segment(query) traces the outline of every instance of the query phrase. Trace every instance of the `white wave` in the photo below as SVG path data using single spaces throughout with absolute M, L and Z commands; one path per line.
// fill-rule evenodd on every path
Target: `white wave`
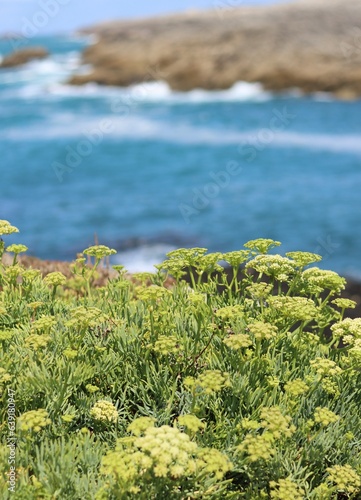
M 263 141 L 265 129 L 256 129 L 241 132 L 233 129 L 225 129 L 196 126 L 191 125 L 185 122 L 172 122 L 148 119 L 137 115 L 119 116 L 115 113 L 96 117 L 85 117 L 74 119 L 73 113 L 58 113 L 47 117 L 46 122 L 42 125 L 35 125 L 31 128 L 9 128 L 3 131 L 1 138 L 11 140 L 49 140 L 62 138 L 72 140 L 77 139 L 82 140 L 94 132 L 101 129 L 104 123 L 107 122 L 107 130 L 103 135 L 108 139 L 113 139 L 118 141 L 135 140 L 164 141 L 176 144 L 222 146 L 233 145 L 241 151 L 247 152 L 247 147 L 253 147 L 260 150 L 273 147 L 290 147 L 342 153 L 361 154 L 361 139 L 359 135 L 353 134 L 334 135 L 330 134 L 313 134 L 300 132 L 274 131 L 267 134 L 267 142 Z
M 154 273 L 158 271 L 154 266 L 161 263 L 165 260 L 167 253 L 176 248 L 165 244 L 148 244 L 134 249 L 118 252 L 112 259 L 113 263 L 124 265 L 127 270 L 132 273 L 139 272 L 150 272 Z

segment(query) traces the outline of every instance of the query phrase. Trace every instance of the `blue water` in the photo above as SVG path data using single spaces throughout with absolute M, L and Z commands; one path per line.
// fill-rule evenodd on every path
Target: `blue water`
M 145 83 L 126 89 L 105 88 L 94 85 L 78 88 L 67 85 L 66 80 L 80 68 L 80 52 L 88 41 L 64 36 L 37 40 L 32 42 L 48 46 L 52 57 L 13 70 L 0 70 L 0 157 L 1 173 L 0 196 L 0 219 L 7 219 L 20 228 L 21 233 L 10 240 L 27 244 L 30 253 L 43 258 L 69 259 L 98 238 L 101 243 L 112 245 L 120 251 L 119 257 L 131 270 L 144 268 L 158 260 L 165 251 L 178 246 L 204 246 L 212 250 L 226 251 L 240 248 L 247 240 L 259 237 L 273 238 L 282 241 L 282 251 L 297 250 L 315 251 L 324 257 L 324 266 L 348 275 L 361 276 L 361 166 L 361 102 L 340 102 L 321 94 L 303 98 L 295 92 L 281 95 L 267 93 L 258 85 L 237 84 L 234 88 L 223 92 L 194 91 L 189 93 L 172 93 L 164 83 Z M 1 41 L 0 53 L 4 54 L 12 48 L 9 42 Z

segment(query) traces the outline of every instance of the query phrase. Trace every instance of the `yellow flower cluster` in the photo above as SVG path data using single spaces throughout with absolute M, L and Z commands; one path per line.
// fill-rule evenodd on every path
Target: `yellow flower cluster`
M 320 269 L 317 267 L 312 267 L 303 271 L 301 278 L 301 284 L 306 291 L 310 293 L 318 295 L 318 294 L 327 289 L 334 293 L 340 293 L 345 287 L 346 280 L 342 277 L 341 277 L 336 273 L 332 271 Z
M 207 370 L 194 379 L 191 377 L 186 377 L 183 384 L 190 386 L 190 387 L 194 386 L 201 389 L 204 393 L 210 395 L 219 391 L 226 387 L 230 387 L 231 385 L 229 374 L 225 372 L 221 372 L 220 370 Z
M 35 350 L 38 350 L 47 346 L 50 341 L 51 337 L 48 335 L 30 334 L 25 340 L 25 344 L 29 347 Z
M 3 341 L 7 341 L 9 340 L 14 336 L 14 332 L 9 330 L 0 330 L 0 342 Z
M 198 418 L 194 415 L 189 414 L 187 415 L 183 415 L 178 418 L 178 422 L 180 426 L 182 426 L 186 427 L 188 431 L 192 433 L 196 433 L 197 432 L 201 429 L 205 429 L 205 423 L 204 423 Z
M 298 321 L 300 320 L 305 321 L 310 320 L 316 317 L 317 313 L 317 308 L 312 300 L 304 297 L 276 296 L 271 296 L 268 300 L 270 305 L 277 313 L 286 318 L 294 321 Z
M 310 361 L 311 366 L 317 373 L 323 377 L 326 376 L 336 376 L 342 373 L 342 369 L 333 361 L 329 359 L 325 358 L 318 357 L 315 359 Z
M 90 414 L 95 420 L 104 422 L 109 423 L 116 423 L 118 419 L 118 414 L 117 410 L 113 404 L 109 401 L 103 400 L 98 400 L 94 405 L 90 412 Z
M 273 481 L 270 482 L 271 491 L 270 494 L 270 498 L 276 500 L 304 500 L 304 490 L 298 486 L 295 482 L 288 478 L 285 479 L 281 479 L 277 482 Z
M 230 349 L 237 350 L 244 348 L 250 347 L 252 345 L 252 341 L 249 336 L 250 335 L 244 334 L 235 334 L 229 336 L 223 340 L 224 344 L 226 344 Z
M 95 307 L 90 307 L 86 308 L 84 306 L 80 306 L 70 310 L 71 319 L 65 323 L 67 327 L 76 327 L 80 328 L 95 327 L 105 321 L 105 317 L 102 311 Z
M 309 387 L 303 380 L 299 379 L 295 379 L 295 380 L 287 382 L 285 385 L 285 391 L 288 395 L 297 397 L 302 395 L 308 391 Z
M 327 408 L 319 407 L 318 406 L 315 410 L 314 415 L 314 420 L 316 423 L 320 423 L 323 427 L 325 427 L 332 423 L 336 422 L 341 418 L 333 412 Z
M 350 494 L 358 493 L 361 489 L 361 477 L 351 466 L 347 465 L 342 466 L 336 465 L 326 469 L 329 475 L 327 479 L 336 485 L 338 491 Z
M 290 416 L 284 416 L 281 411 L 279 407 L 273 406 L 275 407 L 268 407 L 262 408 L 260 416 L 262 420 L 260 425 L 265 428 L 269 432 L 270 432 L 275 439 L 278 439 L 282 437 L 289 437 L 295 432 L 296 428 L 292 423 L 291 425 L 292 419 Z
M 265 340 L 269 340 L 277 335 L 278 331 L 277 327 L 269 323 L 267 323 L 260 321 L 255 321 L 255 322 L 248 325 L 248 329 L 257 341 Z
M 349 318 L 344 319 L 344 320 L 334 324 L 330 327 L 334 337 L 338 339 L 342 338 L 349 344 L 353 344 L 354 339 L 361 339 L 361 318 L 357 318 L 353 319 Z
M 114 475 L 123 490 L 134 493 L 140 490 L 136 482 L 154 481 L 153 477 L 173 480 L 182 477 L 187 477 L 198 474 L 206 475 L 217 480 L 223 478 L 226 472 L 232 469 L 232 465 L 228 458 L 216 449 L 200 448 L 196 443 L 191 441 L 188 435 L 176 428 L 165 425 L 158 428 L 154 427 L 154 420 L 147 417 L 141 417 L 128 426 L 128 430 L 136 436 L 118 439 L 115 451 L 109 452 L 102 460 L 102 473 Z
M 246 435 L 244 439 L 241 444 L 237 446 L 237 450 L 248 455 L 250 461 L 255 462 L 259 460 L 269 460 L 276 453 L 276 449 L 274 447 L 274 439 L 272 435 L 268 433 L 265 433 L 261 435 L 254 436 L 250 434 Z
M 272 290 L 272 284 L 268 284 L 263 282 L 258 282 L 260 283 L 252 283 L 254 284 L 248 286 L 246 289 L 250 295 L 254 300 L 263 300 L 269 296 Z
M 247 250 L 241 250 L 237 251 L 234 251 L 222 254 L 222 260 L 223 260 L 230 264 L 231 267 L 238 269 L 239 266 L 245 262 L 249 258 L 250 252 Z
M 53 272 L 49 274 L 44 278 L 44 282 L 49 285 L 54 287 L 64 285 L 66 284 L 67 278 L 60 272 Z
M 257 239 L 251 240 L 244 244 L 244 247 L 254 251 L 256 251 L 262 254 L 266 254 L 271 248 L 280 246 L 281 242 L 270 239 L 263 238 L 259 238 Z
M 7 252 L 13 253 L 17 255 L 21 253 L 25 253 L 28 249 L 29 248 L 24 245 L 20 244 L 15 244 L 8 246 L 6 249 Z
M 165 336 L 160 336 L 158 340 L 155 343 L 152 350 L 161 355 L 167 356 L 165 355 L 175 354 L 181 350 L 182 348 L 180 345 L 179 339 L 173 336 L 167 336 L 163 335 Z
M 94 257 L 98 260 L 108 256 L 113 255 L 117 253 L 116 250 L 115 250 L 103 245 L 97 245 L 89 247 L 83 251 L 83 254 Z
M 291 259 L 294 260 L 298 267 L 302 268 L 312 263 L 321 261 L 322 257 L 319 255 L 314 253 L 298 251 L 292 251 L 294 252 L 290 252 L 286 253 L 286 256 Z
M 49 332 L 53 327 L 56 323 L 56 319 L 52 316 L 42 316 L 42 317 L 32 323 L 31 328 L 32 331 L 39 332 L 39 333 L 43 331 Z
M 136 292 L 137 296 L 140 300 L 147 301 L 153 301 L 164 300 L 165 297 L 171 295 L 172 293 L 171 291 L 163 287 L 156 285 L 150 286 L 140 286 L 136 288 Z
M 356 339 L 352 348 L 348 351 L 348 355 L 352 365 L 356 368 L 360 367 L 361 365 L 361 339 Z
M 246 266 L 247 269 L 251 268 L 258 272 L 258 273 L 266 275 L 276 279 L 279 281 L 284 282 L 288 281 L 295 271 L 296 265 L 294 261 L 285 257 L 278 255 L 257 255 L 254 259 L 248 262 Z
M 5 369 L 0 367 L 0 385 L 6 384 L 12 380 L 12 376 L 8 373 L 7 373 Z
M 224 321 L 229 321 L 233 320 L 234 321 L 239 319 L 243 317 L 244 310 L 242 306 L 238 304 L 237 305 L 231 306 L 226 306 L 218 309 L 215 314 L 216 316 L 217 317 Z
M 357 306 L 357 302 L 354 301 L 346 298 L 337 298 L 332 301 L 333 304 L 342 309 L 353 309 Z
M 27 412 L 23 414 L 19 417 L 18 422 L 20 430 L 25 431 L 30 431 L 39 432 L 43 428 L 51 424 L 51 420 L 48 417 L 48 412 L 44 409 L 40 409 L 36 410 L 32 410 Z
M 2 235 L 6 235 L 16 233 L 20 232 L 19 231 L 19 229 L 14 226 L 13 226 L 6 220 L 0 220 L 0 236 Z

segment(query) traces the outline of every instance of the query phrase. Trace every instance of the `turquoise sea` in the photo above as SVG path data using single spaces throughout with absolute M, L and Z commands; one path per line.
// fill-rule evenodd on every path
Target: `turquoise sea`
M 145 82 L 129 88 L 119 89 L 89 85 L 79 88 L 65 84 L 73 72 L 90 70 L 81 66 L 80 51 L 91 41 L 69 35 L 22 41 L 22 45 L 46 45 L 52 54 L 49 58 L 12 70 L 0 70 L 0 219 L 8 219 L 22 230 L 12 241 L 26 243 L 31 254 L 44 258 L 71 259 L 82 249 L 98 240 L 119 250 L 118 259 L 132 271 L 146 269 L 161 259 L 167 250 L 182 246 L 203 246 L 213 251 L 238 250 L 247 240 L 259 237 L 273 238 L 282 242 L 282 251 L 305 250 L 320 253 L 324 258 L 323 266 L 350 276 L 361 277 L 361 102 L 340 102 L 324 94 L 305 97 L 294 91 L 278 95 L 265 92 L 259 85 L 240 82 L 228 91 L 212 92 L 197 90 L 187 93 L 173 93 L 164 82 Z M 12 50 L 12 42 L 2 40 L 0 44 L 0 55 Z

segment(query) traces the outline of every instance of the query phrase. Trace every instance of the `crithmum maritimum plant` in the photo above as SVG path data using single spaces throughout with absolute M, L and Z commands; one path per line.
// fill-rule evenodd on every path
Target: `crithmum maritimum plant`
M 54 272 L 43 278 L 38 270 L 22 268 L 21 258 L 12 259 L 11 265 L 0 264 L 0 487 L 5 500 L 14 494 L 8 490 L 9 464 L 7 401 L 10 393 L 15 403 L 16 431 L 16 498 L 35 500 L 48 498 L 113 500 L 140 499 L 282 499 L 337 500 L 361 498 L 361 320 L 344 317 L 355 302 L 339 298 L 346 281 L 335 273 L 320 268 L 320 256 L 306 252 L 291 252 L 285 255 L 269 254 L 279 248 L 279 242 L 258 238 L 236 252 L 208 254 L 206 249 L 181 249 L 170 253 L 156 274 L 130 278 L 123 268 L 102 288 L 93 287 L 93 278 L 102 258 L 115 252 L 99 245 L 83 252 L 92 256 L 93 266 L 83 270 L 83 259 L 74 264 L 74 279 Z M 0 221 L 0 235 L 6 240 L 19 231 L 7 221 Z M 9 250 L 18 255 L 23 248 L 0 242 L 0 253 Z M 224 260 L 232 267 L 230 278 L 219 264 Z M 191 272 L 191 288 L 183 279 Z M 168 274 L 175 279 L 169 288 Z

